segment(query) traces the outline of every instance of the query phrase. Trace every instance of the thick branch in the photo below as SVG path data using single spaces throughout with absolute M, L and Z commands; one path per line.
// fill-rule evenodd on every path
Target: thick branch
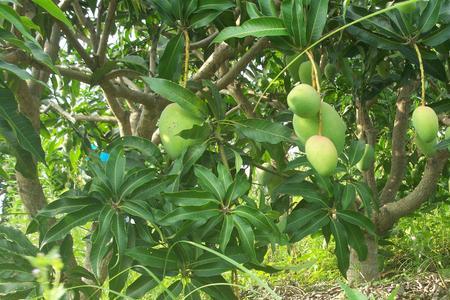
M 435 191 L 441 173 L 450 155 L 449 151 L 445 150 L 440 151 L 433 157 L 428 160 L 421 180 L 414 190 L 406 196 L 398 201 L 386 204 L 380 209 L 380 213 L 377 219 L 378 230 L 382 233 L 390 229 L 398 219 L 413 212 L 417 209 L 426 201 L 430 198 Z
M 242 90 L 238 84 L 228 85 L 228 90 L 239 106 L 248 118 L 253 118 L 255 117 L 255 113 L 253 111 L 251 104 L 245 96 L 242 91 Z
M 388 180 L 381 193 L 380 198 L 380 203 L 383 204 L 394 200 L 397 192 L 400 186 L 405 173 L 407 161 L 406 152 L 406 144 L 407 132 L 409 124 L 409 113 L 411 105 L 411 94 L 416 86 L 416 82 L 411 82 L 400 88 L 396 105 L 396 112 L 394 126 L 392 136 L 392 153 L 391 166 Z
M 80 43 L 73 32 L 64 24 L 61 22 L 59 22 L 61 28 L 67 39 L 72 45 L 84 61 L 88 67 L 92 70 L 95 68 L 94 62 L 92 58 L 88 54 L 85 50 L 85 49 Z
M 105 59 L 106 52 L 108 39 L 110 34 L 115 17 L 116 10 L 117 4 L 117 0 L 111 0 L 108 5 L 107 14 L 103 31 L 101 37 L 98 50 L 97 51 L 97 55 L 100 66 L 104 63 Z
M 192 80 L 196 81 L 209 78 L 213 75 L 223 62 L 230 58 L 233 53 L 232 49 L 227 43 L 222 43 L 217 46 L 212 55 L 211 54 L 208 58 L 200 68 L 197 73 L 193 75 Z
M 205 47 L 209 45 L 212 41 L 218 34 L 218 31 L 215 32 L 209 35 L 205 38 L 199 41 L 198 41 L 191 43 L 190 48 L 191 50 L 195 50 L 196 49 Z
M 233 82 L 235 78 L 239 75 L 241 71 L 245 69 L 247 65 L 261 53 L 269 44 L 269 39 L 263 38 L 258 41 L 239 59 L 221 79 L 217 81 L 216 85 L 219 90 L 226 88 L 229 84 Z
M 61 75 L 69 78 L 77 80 L 84 83 L 91 84 L 92 80 L 91 79 L 92 73 L 87 71 L 83 71 L 78 69 L 70 68 L 60 66 L 56 66 Z
M 74 11 L 81 25 L 85 27 L 89 31 L 90 35 L 90 40 L 93 47 L 93 49 L 97 49 L 98 45 L 98 40 L 97 42 L 95 30 L 93 25 L 89 19 L 85 17 L 85 14 L 82 9 L 78 0 L 72 0 L 72 5 L 74 9 Z
M 102 86 L 104 93 L 107 101 L 113 113 L 117 119 L 121 136 L 131 135 L 131 128 L 130 124 L 129 115 L 122 107 L 114 94 L 110 92 L 108 88 L 108 84 Z

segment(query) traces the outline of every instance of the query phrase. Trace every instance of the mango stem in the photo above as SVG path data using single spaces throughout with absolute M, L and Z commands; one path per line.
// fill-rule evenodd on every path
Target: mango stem
M 421 54 L 418 46 L 414 43 L 413 45 L 417 55 L 419 63 L 420 70 L 421 88 L 421 105 L 424 106 L 425 106 L 425 75 L 423 62 Z
M 187 85 L 188 76 L 189 66 L 190 46 L 190 42 L 189 33 L 187 29 L 183 30 L 183 31 L 185 39 L 185 60 L 184 64 L 183 83 L 183 87 L 186 87 Z

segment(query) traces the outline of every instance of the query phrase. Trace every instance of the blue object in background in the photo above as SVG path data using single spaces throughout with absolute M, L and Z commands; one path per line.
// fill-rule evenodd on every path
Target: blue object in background
M 101 152 L 99 156 L 100 160 L 103 162 L 104 162 L 108 161 L 110 154 L 105 152 Z
M 98 148 L 95 144 L 91 144 L 91 146 L 90 144 L 91 150 L 97 150 Z

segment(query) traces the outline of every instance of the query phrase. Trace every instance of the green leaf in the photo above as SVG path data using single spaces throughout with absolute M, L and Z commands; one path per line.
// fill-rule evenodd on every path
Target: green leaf
M 127 287 L 126 294 L 128 296 L 137 299 L 142 299 L 147 293 L 148 292 L 154 288 L 159 284 L 155 279 L 147 275 L 141 275 Z
M 350 148 L 348 158 L 351 167 L 355 165 L 360 161 L 363 156 L 365 148 L 365 144 L 363 141 L 359 140 L 353 142 Z
M 314 0 L 316 1 L 311 1 L 310 8 L 308 12 L 307 19 L 307 32 L 309 44 L 318 40 L 321 36 L 327 20 L 328 6 L 328 0 Z
M 155 219 L 149 207 L 147 202 L 143 201 L 135 200 L 126 200 L 120 207 L 120 209 L 133 216 L 139 217 L 147 221 L 153 222 L 156 220 Z
M 257 142 L 273 144 L 277 144 L 284 141 L 290 141 L 292 131 L 288 128 L 279 123 L 274 123 L 270 121 L 266 120 L 258 119 L 246 119 L 248 120 L 243 120 L 234 124 L 237 129 L 246 137 Z
M 45 10 L 56 19 L 62 22 L 63 23 L 73 31 L 74 30 L 71 23 L 67 18 L 60 8 L 52 1 L 50 0 L 32 0 L 33 2 L 41 7 Z
M 450 139 L 446 139 L 442 141 L 435 145 L 434 148 L 437 150 L 441 150 L 446 148 L 450 146 Z
M 299 182 L 297 181 L 290 182 L 289 180 L 279 186 L 275 189 L 274 193 L 287 194 L 293 196 L 301 196 L 307 201 L 311 203 L 316 203 L 325 208 L 329 207 L 328 203 L 324 200 L 318 189 L 315 185 L 310 182 L 304 181 Z
M 318 216 L 323 215 L 323 211 L 320 209 L 316 209 L 312 210 L 312 209 L 301 208 L 299 209 L 295 209 L 292 213 L 288 215 L 287 220 L 287 222 L 286 231 L 290 232 L 294 232 L 298 230 L 310 222 L 314 219 L 317 219 Z
M 0 295 L 6 295 L 28 290 L 29 290 L 36 287 L 37 285 L 38 284 L 34 281 L 30 282 L 16 282 L 13 280 L 9 280 L 3 281 L 3 279 L 1 283 L 0 281 Z
M 170 270 L 178 270 L 177 258 L 176 254 L 172 251 L 171 252 L 166 248 L 152 249 L 148 249 L 144 247 L 137 247 L 125 250 L 125 255 L 129 256 L 135 260 L 140 264 L 152 268 L 169 271 Z
M 422 41 L 422 43 L 431 47 L 435 47 L 442 44 L 447 41 L 448 41 L 448 37 L 450 36 L 450 25 L 446 24 L 448 25 L 443 25 L 437 30 L 426 36 Z
M 255 248 L 255 238 L 254 233 L 250 225 L 240 217 L 236 215 L 232 215 L 233 222 L 238 232 L 239 238 L 239 244 L 243 251 L 247 254 L 251 261 L 257 263 Z
M 235 209 L 233 210 L 232 214 L 237 215 L 242 218 L 246 220 L 251 224 L 257 229 L 269 234 L 274 237 L 274 242 L 276 242 L 280 234 L 275 224 L 270 220 L 268 218 L 265 214 L 258 209 L 248 206 L 244 205 L 240 205 Z
M 259 37 L 274 36 L 287 36 L 288 33 L 284 25 L 282 20 L 276 17 L 262 17 L 258 18 L 251 19 L 245 22 L 240 26 L 227 27 L 220 32 L 213 42 L 219 43 L 231 38 L 241 38 L 249 36 Z
M 116 213 L 115 213 L 112 219 L 111 228 L 112 233 L 114 237 L 117 247 L 117 251 L 120 257 L 124 252 L 127 247 L 128 239 L 128 237 L 126 225 L 123 215 Z
M 8 63 L 2 60 L 0 62 L 0 69 L 3 70 L 10 72 L 18 77 L 23 80 L 35 80 L 35 78 L 24 69 L 19 68 L 19 67 L 13 64 Z
M 225 272 L 235 267 L 232 264 L 213 254 L 209 253 L 204 253 L 195 261 L 190 265 L 192 269 L 194 276 L 203 277 L 208 277 L 220 275 Z M 245 254 L 237 252 L 230 252 L 226 254 L 229 258 L 240 263 L 244 263 L 248 260 Z
M 97 230 L 93 234 L 91 239 L 92 245 L 89 257 L 93 272 L 95 276 L 99 279 L 101 275 L 101 271 L 103 266 L 103 259 L 106 255 L 110 249 L 109 245 L 112 239 L 112 235 L 110 230 L 110 226 L 112 218 L 114 214 L 114 210 L 109 207 L 104 207 L 99 215 L 99 226 Z
M 27 48 L 31 51 L 33 57 L 38 61 L 42 63 L 46 66 L 51 70 L 57 74 L 59 74 L 59 72 L 54 65 L 49 55 L 45 52 L 43 50 L 39 45 L 35 42 L 26 41 L 25 44 Z
M 341 223 L 337 220 L 332 220 L 330 224 L 331 224 L 331 230 L 334 237 L 335 243 L 335 253 L 337 258 L 338 264 L 339 269 L 342 275 L 345 277 L 349 266 L 349 251 L 347 237 L 345 229 Z
M 314 233 L 318 231 L 323 227 L 329 224 L 330 220 L 330 218 L 328 212 L 326 211 L 320 210 L 321 214 L 318 214 L 317 217 L 298 230 L 293 233 L 291 241 L 294 242 L 298 241 L 309 235 Z
M 363 261 L 367 259 L 368 250 L 363 232 L 359 227 L 349 223 L 342 221 L 342 223 L 346 230 L 350 247 L 354 249 L 358 255 L 358 260 Z
M 91 205 L 93 206 L 88 206 L 78 211 L 67 215 L 62 218 L 54 225 L 53 225 L 45 235 L 42 242 L 42 245 L 48 244 L 48 243 L 62 239 L 71 231 L 74 227 L 83 225 L 89 221 L 93 220 L 99 213 L 101 207 L 97 205 Z
M 19 112 L 14 96 L 9 89 L 0 87 L 0 117 L 5 119 L 8 124 L 12 129 L 21 147 L 29 152 L 41 162 L 45 163 L 45 154 L 42 148 L 40 138 L 38 134 L 34 129 L 29 119 Z
M 347 184 L 346 186 L 345 184 L 343 191 L 342 190 L 341 202 L 342 208 L 345 209 L 349 208 L 353 204 L 356 199 L 356 191 L 355 187 L 351 184 Z
M 137 66 L 143 68 L 147 70 L 148 69 L 148 65 L 146 61 L 141 56 L 135 55 L 127 55 L 127 56 L 117 59 L 118 62 L 123 62 L 123 63 L 132 65 Z
M 226 0 L 199 0 L 198 7 L 196 11 L 197 12 L 207 10 L 211 10 L 224 11 L 235 6 L 236 5 L 232 2 L 234 1 Z
M 124 199 L 135 192 L 136 190 L 145 186 L 151 183 L 155 178 L 155 171 L 145 169 L 129 174 L 127 173 L 125 177 L 124 182 L 121 186 L 120 190 L 118 194 L 120 195 L 120 199 Z
M 354 211 L 348 210 L 340 210 L 336 212 L 337 218 L 347 222 L 358 226 L 366 230 L 369 234 L 376 235 L 375 231 L 375 227 L 371 220 L 362 214 Z
M 159 94 L 163 97 L 170 101 L 178 104 L 184 109 L 190 112 L 194 116 L 202 118 L 206 115 L 206 110 L 205 103 L 195 94 L 191 91 L 175 83 L 165 79 L 158 78 L 142 77 L 144 81 L 154 92 Z
M 134 150 L 138 151 L 143 155 L 145 159 L 151 162 L 156 165 L 159 165 L 163 159 L 162 155 L 158 147 L 149 140 L 141 137 L 133 136 L 126 136 L 115 140 L 107 149 L 112 149 L 120 145 L 126 150 Z
M 222 11 L 218 11 L 210 10 L 209 11 L 205 11 L 194 14 L 191 19 L 189 22 L 191 28 L 196 29 L 206 26 L 212 23 L 218 16 L 222 14 Z
M 372 210 L 373 201 L 373 197 L 371 192 L 367 184 L 360 182 L 355 182 L 354 185 L 357 191 L 359 196 L 360 196 L 364 206 L 367 212 L 369 217 L 370 217 Z
M 53 217 L 60 214 L 71 213 L 79 210 L 87 206 L 92 205 L 99 202 L 94 198 L 90 198 L 85 196 L 67 196 L 54 201 L 50 203 L 45 207 L 39 211 L 39 215 L 47 217 Z
M 211 193 L 202 191 L 190 190 L 192 191 L 186 191 L 166 193 L 164 194 L 165 198 L 177 206 L 202 206 L 207 204 L 212 203 L 220 204 L 220 202 L 216 199 L 214 197 Z
M 32 41 L 34 40 L 34 37 L 30 34 L 29 30 L 25 27 L 19 16 L 13 8 L 5 4 L 0 4 L 0 16 L 7 20 L 10 23 L 26 38 Z
M 226 214 L 224 217 L 224 221 L 223 221 L 219 237 L 219 247 L 222 252 L 225 253 L 225 250 L 231 237 L 232 232 L 234 228 L 233 216 Z
M 222 183 L 225 188 L 226 189 L 230 188 L 229 187 L 233 182 L 232 176 L 231 175 L 229 171 L 222 163 L 218 163 L 217 167 L 218 177 L 219 181 L 222 182 Z
M 17 229 L 9 226 L 1 225 L 0 223 L 0 240 L 7 240 L 12 242 L 17 250 L 17 254 L 21 254 L 30 256 L 34 256 L 37 254 L 38 250 L 27 237 L 27 236 Z
M 242 173 L 238 173 L 238 174 L 233 182 L 228 188 L 226 193 L 225 198 L 228 204 L 229 203 L 237 199 L 247 193 L 251 186 L 250 181 L 249 183 L 246 177 L 247 176 L 240 174 Z
M 235 300 L 237 299 L 231 287 L 227 285 L 229 283 L 221 276 L 212 276 L 210 277 L 194 277 L 191 279 L 194 286 L 201 289 L 203 291 L 209 296 L 213 299 L 220 299 Z
M 202 189 L 211 193 L 216 197 L 216 199 L 220 201 L 224 199 L 225 195 L 225 190 L 223 185 L 215 175 L 207 168 L 200 165 L 196 165 L 194 171 L 195 175 L 198 179 L 198 183 L 202 188 Z
M 246 1 L 246 11 L 250 18 L 252 19 L 260 17 L 263 17 L 262 13 L 259 10 L 256 4 L 251 2 Z
M 106 175 L 110 181 L 113 192 L 116 196 L 120 195 L 118 194 L 123 182 L 125 174 L 126 158 L 123 151 L 120 147 L 116 147 L 118 148 L 113 149 L 108 160 L 106 164 Z M 113 201 L 117 201 L 120 199 L 115 199 Z
M 165 225 L 172 225 L 178 222 L 188 220 L 197 221 L 202 220 L 206 220 L 210 218 L 219 214 L 220 212 L 217 205 L 204 205 L 206 206 L 190 207 L 180 207 L 173 210 L 163 217 L 159 222 L 160 224 Z
M 366 30 L 357 26 L 352 26 L 348 28 L 347 27 L 347 31 L 358 39 L 368 44 L 373 47 L 388 50 L 398 50 L 403 44 L 394 40 L 389 39 L 376 33 Z
M 440 11 L 440 8 L 442 4 L 442 0 L 435 0 L 433 1 L 429 1 L 427 6 L 421 15 L 419 21 L 420 32 L 423 33 L 427 32 L 433 28 L 438 20 Z
M 178 82 L 180 78 L 182 69 L 182 60 L 184 48 L 184 38 L 182 33 L 177 34 L 177 35 L 170 39 L 160 59 L 158 67 L 158 73 L 159 77 L 170 80 L 174 82 Z

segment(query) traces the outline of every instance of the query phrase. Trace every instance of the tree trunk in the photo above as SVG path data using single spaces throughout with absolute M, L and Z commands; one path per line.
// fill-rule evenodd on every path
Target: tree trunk
M 360 261 L 356 252 L 352 248 L 350 255 L 350 266 L 347 272 L 347 278 L 350 284 L 356 284 L 364 282 L 369 282 L 379 278 L 378 259 L 378 243 L 376 238 L 367 235 L 365 241 L 367 245 L 368 249 L 368 254 L 366 260 Z

